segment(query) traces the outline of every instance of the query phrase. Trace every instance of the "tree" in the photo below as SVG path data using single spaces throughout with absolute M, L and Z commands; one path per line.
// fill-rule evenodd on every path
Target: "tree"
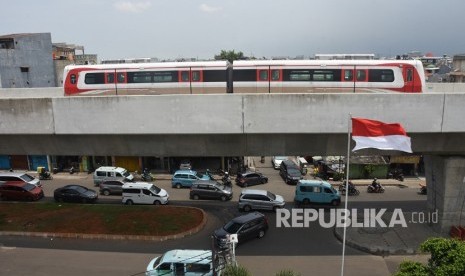
M 243 59 L 244 59 L 244 56 L 242 52 L 241 51 L 237 52 L 234 51 L 236 50 L 225 51 L 227 50 L 221 50 L 220 54 L 214 56 L 215 60 L 228 60 L 231 64 L 234 60 Z
M 457 239 L 436 238 L 432 238 L 427 240 L 420 245 L 420 250 L 423 252 L 430 253 L 431 257 L 428 261 L 427 265 L 417 262 L 405 261 L 400 264 L 399 269 L 395 276 L 419 275 L 450 276 L 458 276 L 465 275 L 465 242 Z

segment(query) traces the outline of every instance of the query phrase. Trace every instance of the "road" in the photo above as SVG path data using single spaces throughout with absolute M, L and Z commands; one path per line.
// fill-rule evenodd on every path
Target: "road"
M 174 248 L 209 249 L 211 244 L 210 233 L 235 216 L 241 214 L 236 207 L 240 187 L 234 186 L 234 198 L 230 202 L 188 200 L 189 189 L 172 189 L 169 180 L 159 180 L 155 183 L 160 187 L 166 189 L 170 195 L 170 204 L 194 206 L 204 209 L 209 215 L 208 223 L 203 230 L 196 234 L 182 239 L 159 242 L 62 239 L 30 238 L 7 236 L 0 236 L 1 255 L 0 262 L 0 274 L 6 275 L 10 272 L 16 275 L 32 273 L 34 275 L 54 275 L 66 270 L 66 275 L 99 275 L 103 274 L 132 275 L 144 270 L 150 259 Z M 276 213 L 265 212 L 269 222 L 270 228 L 265 237 L 239 245 L 236 252 L 240 263 L 246 266 L 256 275 L 269 275 L 276 272 L 281 268 L 291 268 L 308 276 L 308 270 L 312 267 L 321 272 L 314 275 L 335 275 L 340 268 L 342 245 L 334 236 L 334 230 L 330 228 L 322 228 L 316 222 L 307 228 L 276 228 Z M 426 197 L 418 194 L 417 186 L 402 188 L 390 185 L 384 194 L 368 194 L 363 188 L 359 196 L 349 198 L 349 208 L 401 208 L 405 211 L 422 211 L 426 206 Z M 386 275 L 394 270 L 398 262 L 384 258 L 367 254 L 351 248 L 346 248 L 347 266 L 346 275 Z M 269 183 L 253 187 L 259 189 L 267 189 L 286 198 L 288 210 L 293 207 L 292 202 L 295 186 L 285 184 L 276 171 L 269 167 L 264 167 L 258 169 L 270 178 Z M 91 175 L 57 175 L 53 181 L 43 181 L 45 196 L 44 202 L 53 200 L 53 189 L 73 182 L 93 188 Z M 99 202 L 107 204 L 120 204 L 120 196 L 100 196 Z M 20 263 L 16 258 L 20 255 L 29 255 L 32 259 Z M 77 269 L 81 263 L 86 265 L 76 274 L 72 268 Z M 329 208 L 325 208 L 325 214 L 329 214 Z M 49 269 L 38 269 L 43 266 L 49 267 Z M 371 270 L 366 267 L 372 266 L 376 267 Z M 327 270 L 328 274 L 322 272 Z

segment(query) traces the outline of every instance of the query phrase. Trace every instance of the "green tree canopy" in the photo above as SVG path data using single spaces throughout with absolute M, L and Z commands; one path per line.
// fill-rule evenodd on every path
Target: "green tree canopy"
M 431 254 L 431 257 L 428 261 L 427 266 L 418 262 L 405 261 L 400 264 L 399 269 L 395 276 L 427 275 L 436 276 L 460 276 L 465 275 L 465 242 L 457 239 L 435 238 L 431 238 L 422 243 L 420 247 L 421 251 L 426 252 Z
M 214 59 L 217 60 L 227 60 L 231 63 L 235 60 L 244 59 L 244 57 L 243 52 L 239 51 L 240 52 L 235 52 L 235 50 L 228 50 L 230 51 L 225 50 L 221 50 L 220 54 L 214 56 Z

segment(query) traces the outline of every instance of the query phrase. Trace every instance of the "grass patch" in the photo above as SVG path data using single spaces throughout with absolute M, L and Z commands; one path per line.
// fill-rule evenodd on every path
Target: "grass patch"
M 105 205 L 100 204 L 94 205 L 46 203 L 0 203 L 0 231 L 17 231 L 40 232 L 98 234 L 133 235 L 143 235 L 162 236 L 180 233 L 191 229 L 199 225 L 203 218 L 203 213 L 197 209 L 185 207 L 161 206 L 139 206 Z

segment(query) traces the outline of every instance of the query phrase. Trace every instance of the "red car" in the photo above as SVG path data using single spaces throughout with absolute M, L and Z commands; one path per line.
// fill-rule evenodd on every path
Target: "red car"
M 5 200 L 20 200 L 33 201 L 41 199 L 44 195 L 42 188 L 35 185 L 23 182 L 0 182 L 0 199 Z

